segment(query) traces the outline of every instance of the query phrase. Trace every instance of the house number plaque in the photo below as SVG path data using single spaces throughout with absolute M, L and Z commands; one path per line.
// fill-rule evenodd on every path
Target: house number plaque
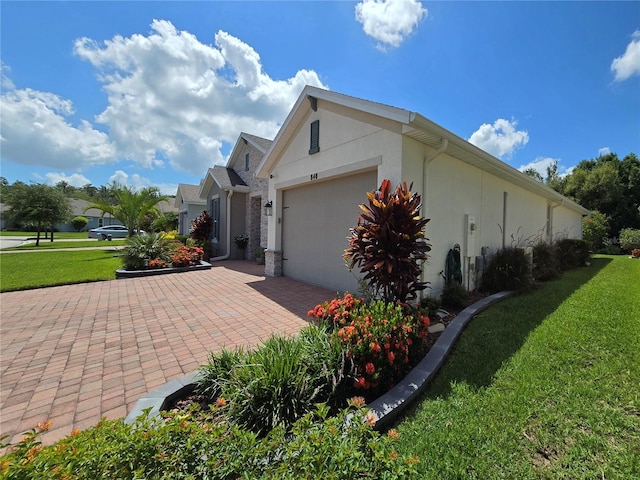
M 310 175 L 310 179 L 311 181 L 319 179 L 318 178 L 318 174 L 316 173 L 314 173 Z

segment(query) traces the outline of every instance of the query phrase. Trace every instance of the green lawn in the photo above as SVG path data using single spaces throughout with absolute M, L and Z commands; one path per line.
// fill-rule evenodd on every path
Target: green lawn
M 61 240 L 54 238 L 53 242 L 48 240 L 44 241 L 41 239 L 39 247 L 34 244 L 36 243 L 31 243 L 15 247 L 8 248 L 4 250 L 41 250 L 65 248 L 99 247 L 107 248 L 117 246 L 123 246 L 127 243 L 125 239 L 117 239 L 110 241 L 99 241 L 96 239 L 87 239 L 82 241 L 78 240 L 70 241 Z
M 88 231 L 83 232 L 54 232 L 54 243 L 56 239 L 86 239 L 88 236 Z M 37 234 L 36 232 L 28 232 L 6 231 L 0 231 L 0 236 L 12 236 L 19 237 L 36 238 Z M 44 237 L 44 232 L 41 232 L 41 241 Z
M 444 479 L 448 478 L 581 479 L 640 478 L 640 261 L 617 256 L 595 258 L 591 267 L 577 269 L 531 293 L 508 299 L 488 309 L 469 324 L 442 370 L 429 388 L 425 398 L 416 405 L 399 426 L 402 454 L 415 453 L 420 457 L 420 478 Z
M 85 251 L 39 252 L 30 253 L 0 254 L 0 291 L 8 291 L 101 280 L 110 280 L 115 279 L 115 269 L 122 267 L 122 262 L 115 252 L 102 250 Z

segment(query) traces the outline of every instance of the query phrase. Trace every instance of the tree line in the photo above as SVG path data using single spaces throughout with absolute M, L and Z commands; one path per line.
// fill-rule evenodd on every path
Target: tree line
M 630 153 L 620 160 L 616 153 L 609 153 L 593 159 L 583 160 L 568 174 L 563 176 L 559 174 L 557 162 L 552 163 L 547 169 L 545 177 L 532 168 L 523 172 L 593 212 L 584 222 L 597 222 L 600 234 L 607 238 L 617 238 L 624 229 L 640 229 L 640 161 L 635 153 Z

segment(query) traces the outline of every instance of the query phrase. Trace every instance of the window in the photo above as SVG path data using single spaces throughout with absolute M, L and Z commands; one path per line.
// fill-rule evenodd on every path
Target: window
M 309 155 L 314 154 L 320 151 L 319 144 L 319 120 L 316 120 L 311 123 L 310 146 Z
M 250 165 L 249 153 L 246 153 L 245 156 L 245 171 L 249 171 L 249 163 Z
M 213 198 L 211 205 L 211 212 L 213 219 L 213 236 L 214 240 L 219 240 L 220 230 L 220 198 Z

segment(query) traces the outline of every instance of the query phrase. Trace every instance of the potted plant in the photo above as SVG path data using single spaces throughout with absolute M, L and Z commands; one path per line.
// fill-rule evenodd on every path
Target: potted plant
M 236 236 L 235 236 L 234 240 L 236 244 L 236 245 L 241 252 L 241 254 L 240 258 L 243 259 L 244 257 L 244 251 L 246 248 L 249 241 L 249 239 L 248 235 L 244 234 L 240 234 Z
M 255 257 L 257 265 L 262 265 L 266 262 L 265 261 L 264 247 L 258 247 L 254 252 Z

